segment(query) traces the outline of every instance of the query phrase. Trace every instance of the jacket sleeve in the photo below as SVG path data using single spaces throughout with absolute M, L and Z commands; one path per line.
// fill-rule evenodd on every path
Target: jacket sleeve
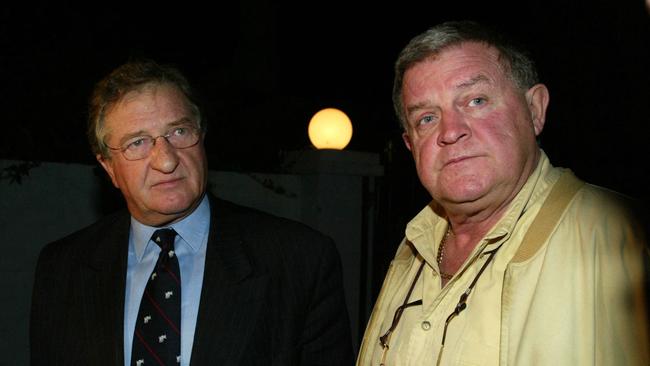
M 31 365 L 57 365 L 63 363 L 60 352 L 63 348 L 64 337 L 55 334 L 65 334 L 62 329 L 65 325 L 65 319 L 61 319 L 66 312 L 62 310 L 62 299 L 66 299 L 65 288 L 66 278 L 68 272 L 56 265 L 61 260 L 61 253 L 56 251 L 54 246 L 49 245 L 41 252 L 36 266 L 32 297 L 29 332 L 30 338 L 30 351 Z
M 595 257 L 596 265 L 599 269 L 597 277 L 598 286 L 595 292 L 595 308 L 596 314 L 595 343 L 596 361 L 606 364 L 646 365 L 650 364 L 650 343 L 648 335 L 648 309 L 647 278 L 648 250 L 644 229 L 639 225 L 635 225 L 633 217 L 623 217 L 627 225 L 609 221 L 596 230 L 597 237 L 600 232 L 607 242 L 600 245 Z
M 309 307 L 301 340 L 301 365 L 353 365 L 353 358 L 349 319 L 343 289 L 341 264 L 339 254 L 333 242 L 328 241 L 327 245 L 323 246 L 321 253 L 314 253 L 318 261 L 314 270 L 316 274 L 315 281 L 310 292 Z

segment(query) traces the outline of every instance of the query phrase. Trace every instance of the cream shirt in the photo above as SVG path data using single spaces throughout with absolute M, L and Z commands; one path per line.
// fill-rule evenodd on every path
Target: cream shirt
M 440 365 L 599 364 L 620 355 L 635 364 L 647 364 L 647 327 L 637 326 L 646 324 L 643 299 L 639 299 L 642 288 L 643 270 L 641 260 L 642 240 L 633 234 L 624 240 L 606 241 L 608 233 L 584 232 L 584 225 L 591 228 L 602 209 L 616 206 L 606 198 L 612 194 L 594 186 L 587 186 L 577 193 L 562 222 L 542 248 L 528 263 L 513 269 L 511 261 L 528 229 L 554 184 L 566 170 L 552 167 L 543 152 L 538 166 L 511 204 L 507 212 L 477 246 L 456 275 L 442 289 L 436 258 L 439 243 L 447 228 L 447 221 L 435 213 L 431 205 L 424 208 L 407 226 L 406 235 L 390 267 L 364 336 L 357 365 L 379 365 L 384 355 L 385 365 L 435 365 L 440 356 Z M 624 269 L 612 283 L 585 284 L 595 272 L 594 245 L 609 244 L 621 250 L 630 251 L 631 257 L 612 258 L 611 268 Z M 611 327 L 614 331 L 619 327 L 631 344 L 617 348 L 600 357 L 597 348 L 612 336 L 599 337 L 592 329 L 611 321 L 617 322 Z M 378 340 L 390 327 L 396 310 L 402 304 L 423 260 L 425 265 L 408 302 L 422 299 L 422 305 L 405 308 L 398 326 L 391 335 L 386 353 Z M 446 321 L 488 257 L 485 253 L 499 248 L 495 257 L 480 277 L 468 298 L 466 309 L 449 321 L 443 351 L 441 344 Z M 602 286 L 623 286 L 622 291 L 634 293 L 635 302 L 632 312 L 608 296 L 602 297 Z M 623 227 L 627 225 L 624 216 L 615 208 L 610 223 Z M 583 225 L 578 224 L 579 217 L 566 218 L 573 211 L 585 216 Z M 541 289 L 536 287 L 539 280 L 553 288 Z M 576 304 L 576 298 L 588 297 L 586 304 Z M 596 198 L 583 199 L 595 190 Z M 576 261 L 560 259 L 566 255 Z M 568 245 L 576 250 L 565 250 L 564 245 Z M 549 257 L 549 246 L 555 255 Z M 611 234 L 615 236 L 620 231 L 615 229 Z M 610 317 L 611 312 L 623 314 Z M 573 309 L 566 312 L 563 305 Z M 589 339 L 579 341 L 585 334 Z M 564 341 L 553 342 L 554 337 Z M 624 245 L 629 240 L 634 245 Z

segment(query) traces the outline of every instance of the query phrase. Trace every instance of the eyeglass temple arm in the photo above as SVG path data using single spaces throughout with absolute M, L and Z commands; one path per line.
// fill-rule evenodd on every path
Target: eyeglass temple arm
M 478 280 L 484 271 L 495 255 L 497 251 L 502 245 L 490 251 L 484 253 L 482 255 L 489 254 L 489 258 L 483 265 L 475 277 L 470 285 L 464 293 L 460 296 L 459 301 L 456 306 L 453 312 L 446 318 L 441 345 L 444 347 L 447 332 L 447 328 L 451 320 L 465 310 L 467 306 L 467 300 L 469 296 L 476 284 Z

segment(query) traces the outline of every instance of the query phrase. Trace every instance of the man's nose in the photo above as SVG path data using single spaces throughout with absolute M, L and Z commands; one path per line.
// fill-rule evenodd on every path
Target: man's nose
M 437 141 L 440 146 L 443 146 L 455 143 L 467 137 L 471 136 L 471 130 L 464 115 L 454 110 L 448 110 L 442 114 L 439 126 L 439 133 Z
M 170 173 L 174 171 L 178 165 L 179 161 L 176 148 L 174 148 L 164 136 L 161 136 L 156 139 L 151 152 L 151 167 L 164 173 Z

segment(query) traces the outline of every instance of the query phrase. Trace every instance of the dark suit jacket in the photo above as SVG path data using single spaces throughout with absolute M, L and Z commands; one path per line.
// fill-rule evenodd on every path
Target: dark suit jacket
M 348 365 L 353 363 L 349 323 L 343 292 L 339 255 L 330 239 L 303 225 L 210 197 L 211 219 L 202 291 L 190 365 Z M 123 365 L 123 319 L 128 239 L 130 215 L 125 211 L 104 218 L 96 223 L 69 236 L 46 246 L 40 254 L 35 276 L 30 327 L 31 365 Z

